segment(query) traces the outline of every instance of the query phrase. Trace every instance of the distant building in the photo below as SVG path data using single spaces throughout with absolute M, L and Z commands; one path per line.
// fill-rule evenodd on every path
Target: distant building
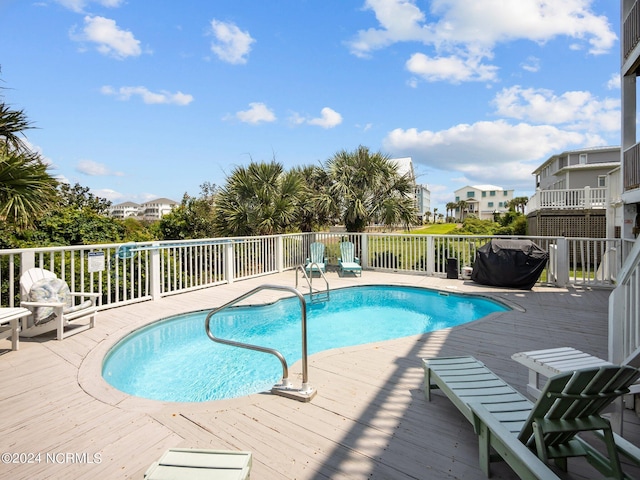
M 607 214 L 616 195 L 620 165 L 621 151 L 620 146 L 608 146 L 574 150 L 552 155 L 534 171 L 536 186 L 536 193 L 529 198 L 527 205 L 527 226 L 528 234 L 534 236 L 558 236 L 603 238 L 609 236 L 620 236 L 619 228 L 615 228 L 615 224 L 620 222 L 612 212 Z
M 594 188 L 603 188 L 607 186 L 606 181 L 609 171 L 620 166 L 620 146 L 608 146 L 604 147 L 589 148 L 563 152 L 552 156 L 533 172 L 536 177 L 536 190 L 560 190 L 581 189 L 587 186 Z
M 479 185 L 475 186 L 465 186 L 455 191 L 455 203 L 458 204 L 464 200 L 466 206 L 462 209 L 458 205 L 455 210 L 455 217 L 461 220 L 469 215 L 473 215 L 479 219 L 488 220 L 493 220 L 497 214 L 506 213 L 509 209 L 509 204 L 514 197 L 514 190 L 505 190 L 501 187 L 490 185 Z
M 115 205 L 112 205 L 109 210 L 110 216 L 117 218 L 124 219 L 132 216 L 137 217 L 139 212 L 140 206 L 139 204 L 132 202 L 126 202 Z
M 425 220 L 425 216 L 431 211 L 430 198 L 430 192 L 427 184 L 416 184 L 416 178 L 411 157 L 392 158 L 391 161 L 395 162 L 398 167 L 398 173 L 402 176 L 408 173 L 414 184 L 414 203 L 417 216 L 423 221 Z
M 178 202 L 165 198 L 160 198 L 143 203 L 140 208 L 140 216 L 145 220 L 157 220 L 161 218 L 172 211 L 175 207 L 179 205 Z
M 136 217 L 145 220 L 158 220 L 173 210 L 179 203 L 166 198 L 159 198 L 154 200 L 140 204 L 132 202 L 126 202 L 111 206 L 109 212 L 112 217 L 123 219 L 131 217 Z

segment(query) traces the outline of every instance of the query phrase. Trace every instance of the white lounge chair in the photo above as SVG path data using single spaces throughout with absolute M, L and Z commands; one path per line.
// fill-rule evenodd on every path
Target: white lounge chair
M 249 480 L 252 463 L 252 453 L 248 451 L 233 451 L 187 448 L 174 448 L 168 450 L 158 461 L 151 465 L 144 475 L 144 480 L 189 479 L 202 479 Z
M 18 350 L 19 344 L 20 320 L 29 316 L 31 313 L 28 309 L 20 307 L 3 308 L 5 307 L 0 308 L 0 338 L 11 338 L 12 346 L 12 350 Z
M 75 334 L 95 326 L 95 319 L 97 312 L 97 299 L 100 295 L 99 293 L 71 292 L 67 284 L 59 278 L 51 271 L 39 268 L 32 268 L 23 273 L 20 280 L 21 290 L 21 306 L 30 309 L 32 314 L 24 326 L 20 336 L 31 337 L 55 330 L 57 331 L 56 339 L 62 340 L 67 336 Z M 74 323 L 82 320 L 88 320 L 88 323 Z

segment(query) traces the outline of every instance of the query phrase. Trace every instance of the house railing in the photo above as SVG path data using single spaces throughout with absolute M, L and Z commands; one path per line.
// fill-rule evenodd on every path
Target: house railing
M 640 242 L 636 241 L 621 269 L 618 276 L 618 283 L 609 298 L 609 359 L 612 363 L 621 364 L 629 364 L 640 368 L 640 303 L 638 299 L 640 295 Z
M 527 203 L 527 211 L 530 213 L 542 209 L 557 209 L 561 210 L 570 209 L 597 209 L 606 208 L 607 194 L 606 188 L 602 187 L 586 187 L 579 189 L 547 190 L 538 190 L 529 199 Z
M 640 40 L 640 13 L 637 0 L 633 4 L 623 21 L 622 31 L 623 53 L 623 59 L 626 60 Z
M 478 235 L 418 235 L 406 234 L 318 232 L 255 237 L 219 238 L 182 241 L 144 242 L 133 244 L 116 244 L 0 250 L 0 306 L 17 306 L 22 299 L 19 284 L 20 274 L 33 266 L 50 270 L 69 284 L 72 291 L 100 292 L 99 304 L 102 309 L 132 303 L 159 299 L 166 296 L 293 269 L 304 263 L 309 254 L 309 245 L 316 241 L 325 243 L 329 269 L 337 269 L 340 242 L 346 240 L 353 242 L 364 269 L 445 277 L 449 260 L 455 259 L 459 273 L 466 267 L 473 267 L 477 249 L 494 237 Z M 629 248 L 627 242 L 620 239 L 547 237 L 501 237 L 506 238 L 529 238 L 549 253 L 549 261 L 540 278 L 541 283 L 562 286 L 570 284 L 605 287 L 615 287 L 620 270 Z
M 623 151 L 623 185 L 624 191 L 638 188 L 640 185 L 640 144 L 636 143 L 636 144 Z

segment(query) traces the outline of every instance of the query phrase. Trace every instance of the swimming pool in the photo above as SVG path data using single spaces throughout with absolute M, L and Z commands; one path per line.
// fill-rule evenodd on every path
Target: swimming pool
M 281 379 L 282 369 L 279 361 L 271 355 L 216 343 L 210 340 L 205 333 L 204 322 L 208 310 L 183 314 L 156 322 L 134 332 L 116 344 L 108 353 L 103 363 L 102 376 L 114 387 L 131 395 L 163 401 L 197 402 L 239 397 L 268 390 Z M 424 333 L 473 321 L 491 313 L 509 310 L 504 304 L 482 297 L 441 292 L 417 287 L 395 286 L 360 286 L 332 290 L 329 302 L 307 303 L 308 355 L 329 349 L 369 343 Z M 267 305 L 229 308 L 212 318 L 211 332 L 218 337 L 278 349 L 290 365 L 301 359 L 301 328 L 299 300 L 293 296 Z

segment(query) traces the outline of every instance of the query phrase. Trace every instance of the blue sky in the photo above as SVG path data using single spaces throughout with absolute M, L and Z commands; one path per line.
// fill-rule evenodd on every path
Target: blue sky
M 184 193 L 197 196 L 204 181 L 222 185 L 235 166 L 274 159 L 287 167 L 323 163 L 338 151 L 363 145 L 395 157 L 412 156 L 419 183 L 429 184 L 433 206 L 443 213 L 455 190 L 466 185 L 492 184 L 515 191 L 516 196 L 530 196 L 535 188 L 532 171 L 552 154 L 577 148 L 620 144 L 619 4 L 617 0 L 247 0 L 184 1 L 118 0 L 0 0 L 0 77 L 5 102 L 25 112 L 36 128 L 28 131 L 28 140 L 52 165 L 52 172 L 116 203 L 166 197 L 180 201 Z

